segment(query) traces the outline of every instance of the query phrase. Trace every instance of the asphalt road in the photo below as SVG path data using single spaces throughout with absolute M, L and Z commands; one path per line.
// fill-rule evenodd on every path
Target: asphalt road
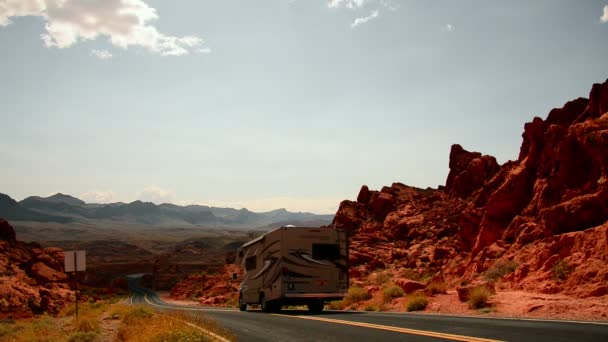
M 229 309 L 178 306 L 165 303 L 152 291 L 139 288 L 134 281 L 131 285 L 133 303 L 143 303 L 161 310 L 182 310 L 212 318 L 235 334 L 239 341 L 548 341 L 608 341 L 608 324 L 555 321 L 483 318 L 438 315 L 429 315 L 402 313 L 384 313 L 328 311 L 318 315 L 311 315 L 304 311 L 285 310 L 280 314 L 269 314 L 256 310 L 245 312 Z

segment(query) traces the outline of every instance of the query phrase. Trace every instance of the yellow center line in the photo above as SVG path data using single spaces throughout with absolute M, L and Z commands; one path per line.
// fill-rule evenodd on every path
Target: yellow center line
M 501 342 L 503 341 L 460 335 L 451 334 L 436 332 L 412 329 L 390 326 L 367 323 L 325 318 L 309 316 L 297 316 L 291 315 L 273 314 L 276 316 L 313 320 L 331 323 L 348 325 L 369 328 L 382 330 L 402 333 L 439 338 L 456 341 L 473 342 Z

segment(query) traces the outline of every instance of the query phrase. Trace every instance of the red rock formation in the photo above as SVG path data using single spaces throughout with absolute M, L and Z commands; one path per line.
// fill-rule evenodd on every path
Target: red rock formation
M 72 292 L 67 283 L 67 278 L 63 270 L 63 250 L 56 248 L 50 248 L 42 249 L 38 244 L 27 244 L 16 240 L 14 230 L 7 221 L 0 219 L 0 319 L 30 317 L 35 314 L 47 313 L 54 314 L 58 313 L 71 299 Z
M 582 297 L 608 294 L 608 244 L 606 239 L 608 227 L 608 82 L 593 85 L 589 100 L 581 98 L 567 103 L 563 108 L 553 109 L 545 120 L 537 118 L 524 126 L 523 140 L 518 159 L 499 166 L 493 157 L 467 151 L 458 145 L 453 145 L 450 154 L 450 170 L 444 189 L 419 189 L 396 183 L 378 192 L 362 187 L 356 202 L 342 201 L 333 223 L 336 228 L 347 229 L 351 234 L 351 275 L 356 283 L 380 266 L 395 269 L 409 268 L 416 273 L 442 274 L 448 282 L 476 281 L 501 262 L 509 260 L 518 264 L 515 272 L 505 276 L 513 288 L 544 292 L 564 292 Z M 572 270 L 557 277 L 555 265 Z
M 233 280 L 232 274 L 236 272 L 238 276 L 242 273 L 239 266 L 232 264 L 228 264 L 221 271 L 208 274 L 193 274 L 188 276 L 173 287 L 170 294 L 171 298 L 180 300 L 189 299 L 193 299 L 199 301 L 202 305 L 217 306 L 236 306 L 238 299 L 238 289 L 240 276 Z

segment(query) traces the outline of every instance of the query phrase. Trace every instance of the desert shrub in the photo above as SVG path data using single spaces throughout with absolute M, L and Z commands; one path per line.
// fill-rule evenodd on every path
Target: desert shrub
M 346 305 L 345 301 L 341 300 L 337 301 L 333 301 L 329 302 L 328 307 L 331 310 L 344 310 L 347 305 Z
M 506 261 L 501 261 L 495 264 L 492 268 L 485 272 L 484 276 L 488 280 L 496 280 L 506 275 L 515 271 L 519 264 L 511 260 Z
M 154 314 L 155 313 L 151 309 L 141 306 L 137 306 L 126 314 L 123 321 L 128 324 L 135 321 L 143 319 L 151 318 Z
M 413 295 L 415 296 L 411 296 L 407 302 L 407 306 L 406 307 L 408 312 L 425 310 L 424 309 L 428 306 L 428 302 L 427 298 L 423 295 Z
M 90 319 L 84 318 L 86 319 L 80 319 L 77 324 L 76 331 L 79 332 L 95 332 L 99 331 L 99 324 L 97 320 L 95 319 Z
M 427 287 L 431 293 L 432 294 L 443 294 L 447 293 L 447 285 L 445 282 L 438 280 L 434 280 L 427 285 Z
M 381 286 L 387 283 L 393 276 L 394 275 L 390 272 L 386 271 L 384 272 L 380 272 L 376 274 L 375 279 L 375 284 L 379 286 Z
M 557 262 L 552 268 L 553 273 L 553 277 L 557 280 L 566 280 L 572 272 L 572 268 L 571 267 L 567 262 L 562 259 Z
M 415 280 L 419 280 L 420 276 L 416 271 L 410 268 L 406 268 L 402 273 L 402 276 L 407 279 Z
M 16 331 L 15 326 L 11 324 L 11 325 L 3 323 L 0 323 L 0 340 L 7 340 L 14 335 Z
M 356 286 L 354 287 L 349 288 L 346 298 L 347 302 L 354 303 L 370 299 L 372 297 L 367 290 L 361 287 Z
M 169 330 L 155 337 L 152 341 L 157 342 L 196 342 L 213 341 L 204 334 L 199 330 L 191 327 L 186 328 Z
M 86 332 L 81 331 L 73 333 L 68 337 L 68 342 L 92 342 L 96 341 L 99 334 L 98 332 L 90 331 Z
M 405 294 L 402 288 L 394 284 L 392 284 L 383 289 L 383 299 L 384 303 L 387 303 L 391 301 L 395 298 L 401 297 Z
M 367 311 L 378 311 L 378 307 L 376 305 L 372 304 L 369 304 L 365 306 L 364 310 Z
M 468 302 L 471 309 L 480 309 L 488 306 L 488 299 L 491 293 L 487 287 L 483 286 L 478 286 L 470 289 Z

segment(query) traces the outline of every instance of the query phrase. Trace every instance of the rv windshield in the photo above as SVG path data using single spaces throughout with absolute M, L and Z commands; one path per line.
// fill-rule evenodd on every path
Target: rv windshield
M 334 260 L 340 257 L 339 244 L 312 244 L 312 255 L 313 259 L 320 260 Z

